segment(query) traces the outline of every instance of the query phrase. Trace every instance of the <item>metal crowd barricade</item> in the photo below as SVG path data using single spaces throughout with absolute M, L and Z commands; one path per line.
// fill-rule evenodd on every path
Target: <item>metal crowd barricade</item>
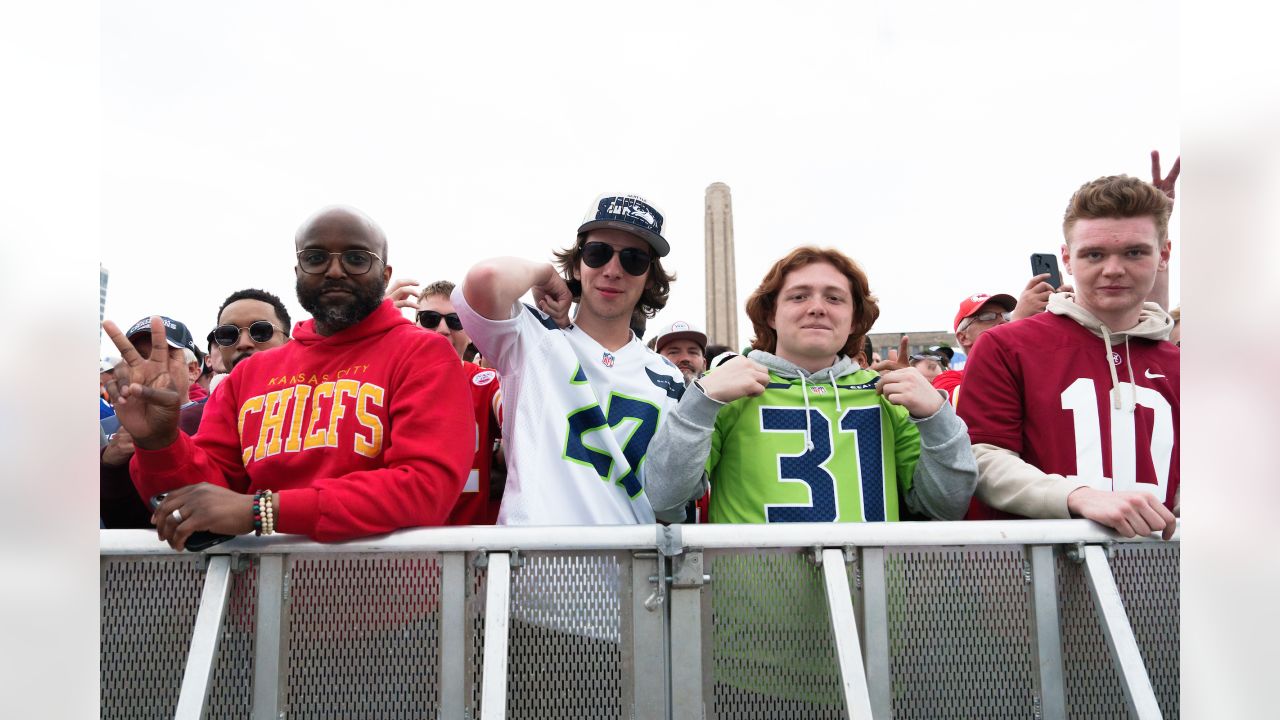
M 1178 717 L 1178 540 L 1123 540 L 1087 520 L 750 526 L 663 526 L 420 529 L 354 542 L 323 545 L 285 536 L 237 539 L 198 554 L 172 552 L 148 531 L 101 531 L 102 588 L 101 685 L 103 718 L 598 718 L 747 720 L 753 718 L 983 718 Z

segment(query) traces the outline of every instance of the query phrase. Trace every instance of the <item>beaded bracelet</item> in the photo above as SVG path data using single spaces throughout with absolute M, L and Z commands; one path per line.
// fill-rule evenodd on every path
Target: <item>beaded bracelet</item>
M 262 505 L 263 513 L 263 535 L 270 535 L 275 533 L 275 525 L 273 495 L 269 489 L 263 492 L 263 501 Z
M 260 537 L 263 533 L 263 499 L 264 495 L 269 497 L 269 493 L 265 491 L 259 491 L 254 495 L 252 508 L 254 533 Z

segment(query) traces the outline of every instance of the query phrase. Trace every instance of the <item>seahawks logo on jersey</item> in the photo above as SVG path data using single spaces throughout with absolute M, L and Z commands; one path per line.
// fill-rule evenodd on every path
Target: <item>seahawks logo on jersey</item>
M 685 389 L 684 383 L 668 376 L 653 372 L 650 368 L 645 368 L 645 371 L 652 383 L 665 391 L 668 397 L 678 400 L 682 397 Z

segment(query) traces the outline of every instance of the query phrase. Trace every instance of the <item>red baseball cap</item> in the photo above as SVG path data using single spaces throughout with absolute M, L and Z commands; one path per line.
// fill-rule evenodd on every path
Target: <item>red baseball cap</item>
M 1006 294 L 989 295 L 984 293 L 979 293 L 966 298 L 960 303 L 959 310 L 954 319 L 953 326 L 953 331 L 957 330 L 961 322 L 966 318 L 977 313 L 986 303 L 994 302 L 1010 312 L 1016 307 L 1016 299 L 1010 295 Z

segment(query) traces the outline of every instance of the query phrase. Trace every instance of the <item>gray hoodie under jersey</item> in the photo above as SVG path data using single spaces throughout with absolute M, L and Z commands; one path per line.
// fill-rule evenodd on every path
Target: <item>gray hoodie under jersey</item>
M 657 515 L 665 519 L 681 513 L 686 502 L 704 495 L 708 483 L 705 473 L 717 411 L 725 404 L 708 398 L 696 384 L 689 386 L 681 401 L 660 426 L 649 447 L 646 492 Z M 949 402 L 943 402 L 939 410 L 926 419 L 909 419 L 920 431 L 921 453 L 915 468 L 911 487 L 905 498 L 907 507 L 913 512 L 944 520 L 958 520 L 964 516 L 977 482 L 977 465 L 971 450 L 966 424 L 955 414 Z M 809 373 L 788 361 L 762 350 L 751 350 L 747 356 L 781 377 L 812 385 L 832 385 L 832 392 L 839 392 L 834 382 L 861 369 L 849 358 L 841 354 L 831 367 Z

